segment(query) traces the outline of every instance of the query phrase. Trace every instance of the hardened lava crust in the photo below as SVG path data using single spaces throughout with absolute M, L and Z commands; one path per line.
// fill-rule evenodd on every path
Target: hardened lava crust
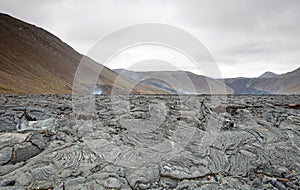
M 300 189 L 300 95 L 294 95 L 230 95 L 226 96 L 220 95 L 187 95 L 183 96 L 173 95 L 127 95 L 114 96 L 96 95 L 93 104 L 95 109 L 91 112 L 77 112 L 73 110 L 84 110 L 91 103 L 91 99 L 85 96 L 77 96 L 75 102 L 71 95 L 1 95 L 0 100 L 0 189 L 147 189 L 291 189 Z

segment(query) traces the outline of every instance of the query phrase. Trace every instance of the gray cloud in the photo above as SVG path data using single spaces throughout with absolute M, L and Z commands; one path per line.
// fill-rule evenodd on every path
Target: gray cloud
M 181 28 L 194 35 L 203 42 L 217 61 L 224 77 L 245 76 L 256 76 L 268 70 L 280 73 L 292 70 L 300 66 L 300 0 L 211 0 L 207 1 L 197 0 L 150 0 L 92 0 L 88 1 L 72 0 L 53 0 L 49 1 L 29 0 L 25 1 L 19 0 L 1 0 L 0 5 L 0 11 L 42 27 L 53 33 L 83 54 L 87 52 L 100 39 L 111 32 L 125 26 L 142 23 L 153 22 L 168 24 Z

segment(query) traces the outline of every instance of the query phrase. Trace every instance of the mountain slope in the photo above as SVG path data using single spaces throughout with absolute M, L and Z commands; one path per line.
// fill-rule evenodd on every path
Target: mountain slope
M 55 36 L 45 30 L 17 19 L 5 14 L 0 14 L 0 93 L 10 94 L 11 93 L 36 94 L 59 93 L 71 93 L 74 77 L 78 66 L 83 56 Z M 97 69 L 103 68 L 101 75 L 98 82 L 104 92 L 109 93 L 114 86 L 115 92 L 119 93 L 128 92 L 127 87 L 133 85 L 134 81 L 126 80 L 122 80 L 114 85 L 114 81 L 118 75 L 114 72 L 100 64 L 99 64 L 88 58 L 88 63 L 83 69 L 88 77 Z M 131 93 L 166 93 L 166 91 L 150 86 L 137 84 Z
M 57 92 L 60 93 L 71 92 L 72 77 L 72 73 L 74 73 L 81 56 L 71 48 L 49 33 L 41 29 L 13 18 L 7 15 L 1 14 L 0 17 L 0 58 L 1 62 L 0 75 L 0 93 L 53 93 Z

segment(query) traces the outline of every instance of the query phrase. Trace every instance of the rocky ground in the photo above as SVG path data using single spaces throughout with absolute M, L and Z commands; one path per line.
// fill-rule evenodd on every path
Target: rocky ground
M 76 97 L 72 102 L 72 96 L 66 95 L 41 95 L 37 96 L 3 95 L 0 99 L 0 190 L 7 189 L 193 189 L 300 189 L 300 96 L 253 96 L 249 95 L 237 96 L 179 96 L 137 95 L 112 97 L 100 95 L 96 97 L 94 107 L 89 112 L 85 112 L 91 100 L 87 97 Z M 21 117 L 25 108 L 28 112 L 27 117 Z

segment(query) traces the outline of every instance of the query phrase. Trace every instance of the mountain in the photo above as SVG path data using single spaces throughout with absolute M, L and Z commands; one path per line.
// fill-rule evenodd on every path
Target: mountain
M 17 19 L 5 14 L 0 13 L 0 94 L 67 94 L 72 93 L 73 80 L 78 66 L 83 56 L 58 38 L 45 30 Z M 135 81 L 129 80 L 118 80 L 119 82 L 115 83 L 115 79 L 119 76 L 115 72 L 92 60 L 85 57 L 87 64 L 82 68 L 87 77 L 98 69 L 103 69 L 98 81 L 97 86 L 102 92 L 109 93 L 113 87 L 116 93 L 126 93 L 130 87 L 135 85 Z M 170 93 L 153 86 L 148 86 L 144 84 L 137 84 L 133 89 L 131 93 Z M 84 89 L 93 88 L 95 84 L 80 84 L 79 89 Z
M 130 78 L 134 80 L 140 81 L 145 84 L 154 86 L 170 92 L 170 93 L 191 94 L 197 93 L 204 94 L 217 94 L 224 93 L 224 86 L 227 94 L 300 94 L 300 66 L 299 68 L 291 72 L 279 75 L 271 72 L 267 72 L 256 78 L 239 78 L 219 79 L 215 79 L 195 74 L 190 72 L 182 71 L 158 71 L 138 72 L 130 71 L 123 69 L 116 69 L 115 71 L 125 78 Z
M 267 91 L 255 89 L 256 88 L 251 86 L 248 84 L 252 82 L 249 82 L 257 79 L 247 78 L 232 78 L 230 79 L 226 79 L 224 80 L 226 85 L 230 87 L 234 90 L 234 94 L 269 94 L 269 92 Z
M 231 94 L 234 92 L 231 88 L 225 85 L 221 81 L 211 78 L 185 71 L 158 71 L 138 72 L 130 71 L 123 69 L 116 69 L 115 71 L 123 77 L 130 78 L 134 80 L 141 81 L 145 84 L 155 86 L 164 90 L 166 90 L 172 93 L 187 94 L 225 94 L 223 93 Z
M 278 75 L 272 72 L 266 72 L 264 73 L 257 78 L 274 78 L 278 76 Z
M 226 85 L 230 87 L 234 90 L 236 94 L 300 94 L 300 66 L 299 68 L 291 72 L 279 75 L 269 72 L 266 73 L 257 78 L 237 78 L 225 79 L 225 81 Z

